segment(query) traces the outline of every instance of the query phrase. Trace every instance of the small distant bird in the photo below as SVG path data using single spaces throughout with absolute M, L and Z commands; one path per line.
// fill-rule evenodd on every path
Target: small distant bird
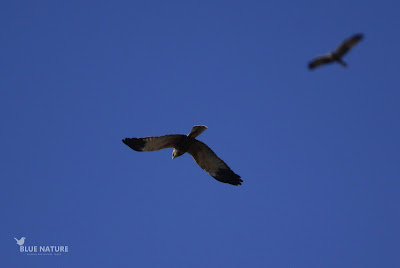
M 17 238 L 14 238 L 19 246 L 22 246 L 24 243 L 26 238 L 24 237 L 22 237 L 22 238 L 18 240 Z
M 363 34 L 356 34 L 342 42 L 339 47 L 335 50 L 327 54 L 318 57 L 314 59 L 310 62 L 308 66 L 310 70 L 311 70 L 322 65 L 334 62 L 339 62 L 342 66 L 346 67 L 347 65 L 342 59 L 343 56 L 354 46 L 360 41 L 363 39 Z
M 187 152 L 193 157 L 196 163 L 218 181 L 234 185 L 241 185 L 241 177 L 233 172 L 226 163 L 222 160 L 205 144 L 195 138 L 207 129 L 207 127 L 196 125 L 187 136 L 180 134 L 174 134 L 154 137 L 136 138 L 126 138 L 121 141 L 135 151 L 154 151 L 166 148 L 174 148 L 172 154 L 172 159 L 180 156 Z

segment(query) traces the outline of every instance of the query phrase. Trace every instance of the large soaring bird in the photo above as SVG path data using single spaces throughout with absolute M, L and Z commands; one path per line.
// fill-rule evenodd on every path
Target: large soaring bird
M 346 67 L 347 65 L 342 59 L 343 56 L 354 46 L 361 40 L 363 39 L 363 34 L 356 34 L 342 42 L 337 49 L 325 55 L 320 56 L 314 59 L 310 62 L 308 66 L 311 70 L 322 65 L 334 62 L 339 62 L 342 66 Z
M 218 181 L 235 185 L 241 185 L 241 177 L 233 172 L 226 163 L 222 160 L 205 144 L 195 138 L 208 128 L 205 126 L 201 126 L 195 125 L 187 136 L 180 134 L 174 134 L 161 136 L 140 138 L 125 138 L 122 142 L 135 151 L 154 151 L 166 148 L 174 148 L 172 154 L 173 159 L 182 155 L 187 152 L 193 157 L 196 163 Z

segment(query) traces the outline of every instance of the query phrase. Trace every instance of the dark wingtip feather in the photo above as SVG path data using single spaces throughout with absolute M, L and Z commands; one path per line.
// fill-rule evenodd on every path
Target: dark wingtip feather
M 364 34 L 360 33 L 356 34 L 353 36 L 353 37 L 358 40 L 362 40 L 364 38 Z
M 143 147 L 144 147 L 146 143 L 143 139 L 135 138 L 126 138 L 121 141 L 132 149 L 136 151 L 143 151 Z
M 228 183 L 234 185 L 241 185 L 241 184 L 243 181 L 239 175 L 235 174 L 232 170 L 228 169 L 218 169 L 218 170 L 215 175 L 214 178 L 221 182 Z

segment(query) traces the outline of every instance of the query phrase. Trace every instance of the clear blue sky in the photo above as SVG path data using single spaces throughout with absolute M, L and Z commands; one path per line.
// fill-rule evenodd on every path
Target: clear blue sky
M 0 106 L 1 138 L 0 201 L 1 207 L 0 267 L 343 267 L 400 267 L 399 160 L 400 146 L 399 1 L 173 1 L 3 1 L 0 5 L 1 45 Z M 126 137 L 141 137 L 178 133 L 187 134 L 195 124 L 205 124 L 209 128 L 198 138 L 210 146 L 245 182 L 238 187 L 220 183 L 199 168 L 189 154 L 171 160 L 172 149 L 148 153 L 134 152 L 120 141 Z M 309 60 L 334 48 L 344 39 L 358 32 L 365 33 L 365 39 L 346 56 L 348 68 L 333 64 L 310 72 L 306 67 Z M 68 245 L 70 253 L 60 256 L 29 256 L 20 252 L 13 237 L 27 237 L 25 245 Z

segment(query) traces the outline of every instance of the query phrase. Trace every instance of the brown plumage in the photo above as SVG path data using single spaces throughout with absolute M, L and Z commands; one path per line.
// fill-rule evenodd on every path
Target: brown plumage
M 221 159 L 205 144 L 195 138 L 208 128 L 205 126 L 194 126 L 189 134 L 187 135 L 176 134 L 152 137 L 138 138 L 125 138 L 122 142 L 135 151 L 154 151 L 166 148 L 174 148 L 172 155 L 173 159 L 182 155 L 187 152 L 193 157 L 196 163 L 218 181 L 235 185 L 241 185 L 241 177 L 233 172 L 225 162 Z
M 308 66 L 310 70 L 311 70 L 322 65 L 334 62 L 339 62 L 342 66 L 346 67 L 347 65 L 342 59 L 343 56 L 354 46 L 360 41 L 363 39 L 363 34 L 356 34 L 342 42 L 337 49 L 325 55 L 320 56 L 314 59 L 310 62 Z

